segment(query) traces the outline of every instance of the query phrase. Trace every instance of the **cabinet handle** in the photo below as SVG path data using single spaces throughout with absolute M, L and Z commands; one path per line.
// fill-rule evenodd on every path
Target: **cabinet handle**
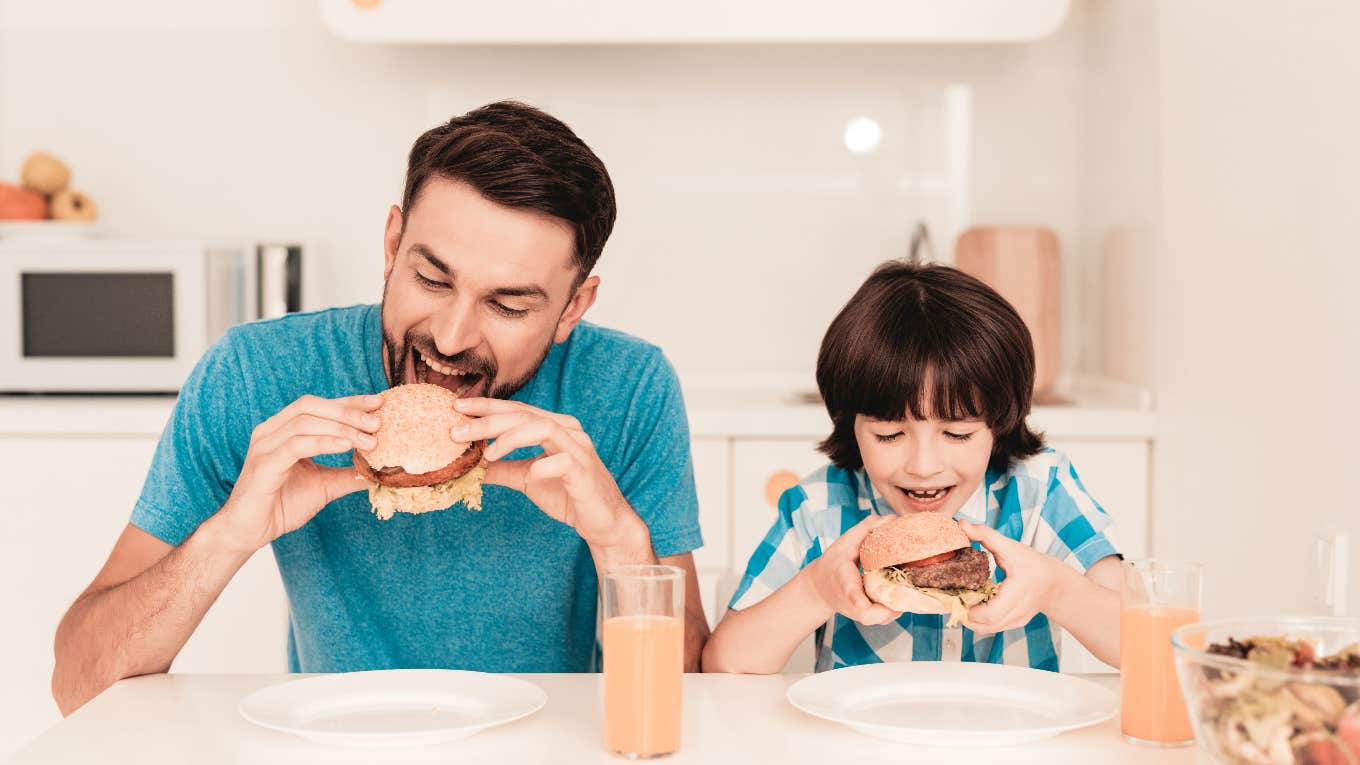
M 786 490 L 799 483 L 799 478 L 795 473 L 785 470 L 775 471 L 767 480 L 764 489 L 764 496 L 768 504 L 773 508 L 777 509 L 779 498 Z

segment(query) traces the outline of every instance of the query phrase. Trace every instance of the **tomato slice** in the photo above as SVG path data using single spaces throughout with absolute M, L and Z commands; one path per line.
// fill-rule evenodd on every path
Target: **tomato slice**
M 919 567 L 944 562 L 949 560 L 955 557 L 957 551 L 951 551 L 919 560 L 906 563 L 905 565 L 909 567 Z

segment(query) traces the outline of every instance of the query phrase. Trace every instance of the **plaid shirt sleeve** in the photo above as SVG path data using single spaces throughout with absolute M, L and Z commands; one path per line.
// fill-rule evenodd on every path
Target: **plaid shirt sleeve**
M 809 501 L 805 487 L 798 485 L 786 490 L 780 497 L 777 516 L 770 529 L 750 557 L 744 574 L 728 606 L 734 610 L 741 610 L 758 603 L 789 582 L 800 570 L 821 554 L 820 541 L 803 525 Z
M 1084 571 L 1102 558 L 1119 553 L 1105 533 L 1113 523 L 1108 513 L 1091 497 L 1080 480 L 1074 466 L 1066 456 L 1058 453 L 1049 471 L 1046 493 L 1040 513 L 1040 521 L 1033 544 L 1034 548 Z

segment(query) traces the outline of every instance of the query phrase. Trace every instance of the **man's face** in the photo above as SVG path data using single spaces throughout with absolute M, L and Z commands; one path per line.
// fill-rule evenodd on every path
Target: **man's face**
M 876 488 L 898 515 L 909 515 L 921 512 L 941 512 L 952 518 L 983 481 L 994 443 L 993 433 L 982 420 L 949 421 L 937 419 L 914 420 L 908 412 L 907 418 L 899 421 L 878 420 L 861 414 L 856 416 L 854 431 L 866 472 Z
M 564 341 L 594 299 L 598 278 L 592 277 L 575 286 L 579 270 L 573 257 L 574 236 L 567 222 L 541 213 L 505 207 L 490 201 L 466 184 L 434 177 L 426 182 L 404 218 L 395 206 L 389 214 L 385 237 L 385 281 L 382 311 L 385 368 L 391 383 L 433 382 L 462 396 L 510 397 L 532 378 L 553 343 Z

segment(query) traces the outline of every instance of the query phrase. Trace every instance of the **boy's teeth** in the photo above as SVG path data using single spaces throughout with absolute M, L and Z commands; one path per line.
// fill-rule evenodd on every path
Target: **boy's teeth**
M 935 490 L 926 491 L 914 490 L 908 490 L 908 494 L 914 497 L 922 499 L 932 499 L 936 498 L 946 491 L 946 489 L 937 489 Z

